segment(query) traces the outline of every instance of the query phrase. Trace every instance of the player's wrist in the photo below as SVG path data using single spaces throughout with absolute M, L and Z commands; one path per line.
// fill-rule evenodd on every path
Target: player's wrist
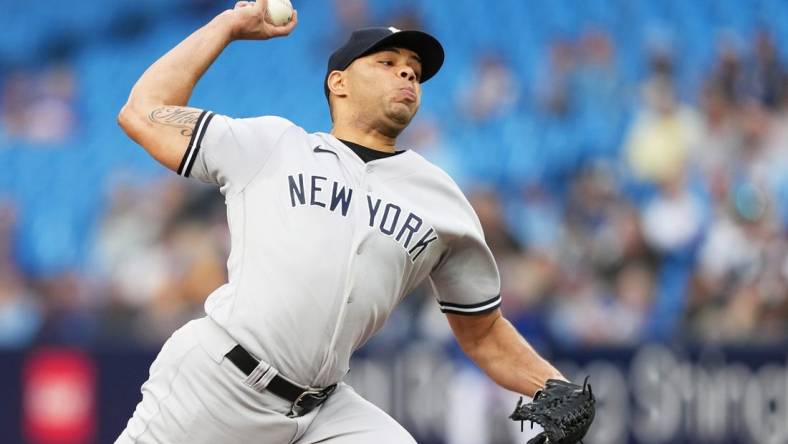
M 233 10 L 225 10 L 217 16 L 207 25 L 215 35 L 219 38 L 226 44 L 239 39 L 238 34 L 239 24 Z
M 557 370 L 555 373 L 548 377 L 548 380 L 552 379 L 553 380 L 557 380 L 565 382 L 571 382 L 564 376 L 559 372 Z

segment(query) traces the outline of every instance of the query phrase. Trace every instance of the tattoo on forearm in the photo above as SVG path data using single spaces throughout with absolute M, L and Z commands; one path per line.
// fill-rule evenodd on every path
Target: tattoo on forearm
M 201 113 L 199 110 L 186 109 L 178 107 L 160 107 L 152 111 L 149 116 L 150 121 L 164 125 L 176 127 L 181 129 L 180 134 L 186 137 L 191 137 L 195 125 Z

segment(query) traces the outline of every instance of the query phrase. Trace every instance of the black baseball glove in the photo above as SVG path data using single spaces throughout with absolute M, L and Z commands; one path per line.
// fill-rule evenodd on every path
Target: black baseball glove
M 531 404 L 523 405 L 521 397 L 514 411 L 509 417 L 513 420 L 521 422 L 521 428 L 524 421 L 530 421 L 532 427 L 534 422 L 540 424 L 545 431 L 528 441 L 528 444 L 574 444 L 580 442 L 585 435 L 593 421 L 595 414 L 595 400 L 587 377 L 582 387 L 565 381 L 553 379 L 548 380 L 544 388 L 536 393 Z

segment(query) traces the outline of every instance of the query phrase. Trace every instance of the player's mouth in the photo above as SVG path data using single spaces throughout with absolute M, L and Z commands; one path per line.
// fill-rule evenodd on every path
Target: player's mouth
M 412 87 L 407 87 L 403 88 L 400 88 L 399 93 L 400 96 L 406 101 L 415 103 L 418 99 L 417 95 L 415 91 Z

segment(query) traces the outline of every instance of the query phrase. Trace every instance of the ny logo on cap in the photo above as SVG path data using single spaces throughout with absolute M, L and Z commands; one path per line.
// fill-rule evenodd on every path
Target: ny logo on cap
M 401 30 L 395 27 L 392 26 L 390 27 L 387 28 L 393 33 L 396 33 L 401 31 Z

